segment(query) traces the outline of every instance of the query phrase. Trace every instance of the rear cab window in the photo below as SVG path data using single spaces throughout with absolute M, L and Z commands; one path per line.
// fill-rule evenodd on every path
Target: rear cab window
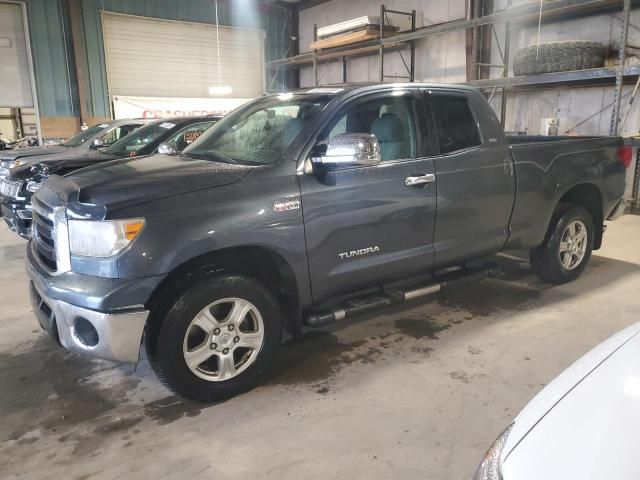
M 470 107 L 467 99 L 464 95 L 448 94 L 434 94 L 429 99 L 434 121 L 437 131 L 437 141 L 440 154 L 447 154 L 472 148 L 481 145 L 482 141 L 476 120 Z

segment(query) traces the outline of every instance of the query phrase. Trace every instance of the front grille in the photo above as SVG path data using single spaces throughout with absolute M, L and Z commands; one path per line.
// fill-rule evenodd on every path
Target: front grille
M 0 178 L 5 178 L 9 173 L 9 168 L 1 167 L 0 168 Z
M 5 178 L 1 178 L 0 181 L 0 195 L 14 199 L 18 198 L 22 185 L 22 181 L 10 181 Z
M 35 253 L 40 261 L 46 268 L 52 272 L 56 272 L 58 267 L 57 262 L 55 243 L 56 233 L 54 218 L 54 209 L 39 201 L 33 196 L 32 201 L 33 212 L 32 210 L 33 225 L 32 240 L 35 246 Z

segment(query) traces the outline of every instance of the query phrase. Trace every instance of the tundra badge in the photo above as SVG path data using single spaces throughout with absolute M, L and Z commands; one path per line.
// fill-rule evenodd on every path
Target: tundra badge
M 356 250 L 352 250 L 347 252 L 342 252 L 338 254 L 340 259 L 345 259 L 357 256 L 367 255 L 380 252 L 380 246 L 371 246 L 373 247 L 368 247 Z

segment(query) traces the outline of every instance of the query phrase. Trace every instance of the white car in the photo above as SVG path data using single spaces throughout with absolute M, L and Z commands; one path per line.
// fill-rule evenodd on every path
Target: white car
M 640 480 L 640 334 L 640 323 L 636 323 L 611 337 L 578 360 L 541 391 L 520 413 L 489 449 L 471 480 L 540 480 L 569 479 L 592 480 L 599 479 Z

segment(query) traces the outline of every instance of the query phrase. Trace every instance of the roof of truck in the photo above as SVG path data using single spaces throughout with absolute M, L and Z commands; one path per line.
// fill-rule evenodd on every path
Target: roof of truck
M 294 95 L 307 94 L 316 94 L 341 95 L 354 92 L 355 90 L 368 91 L 373 91 L 392 88 L 426 88 L 454 90 L 477 91 L 475 87 L 459 84 L 432 83 L 422 82 L 383 83 L 376 82 L 364 82 L 360 83 L 332 84 L 313 86 L 297 89 L 290 92 L 284 92 L 273 93 L 273 95 L 285 95 L 289 93 Z

